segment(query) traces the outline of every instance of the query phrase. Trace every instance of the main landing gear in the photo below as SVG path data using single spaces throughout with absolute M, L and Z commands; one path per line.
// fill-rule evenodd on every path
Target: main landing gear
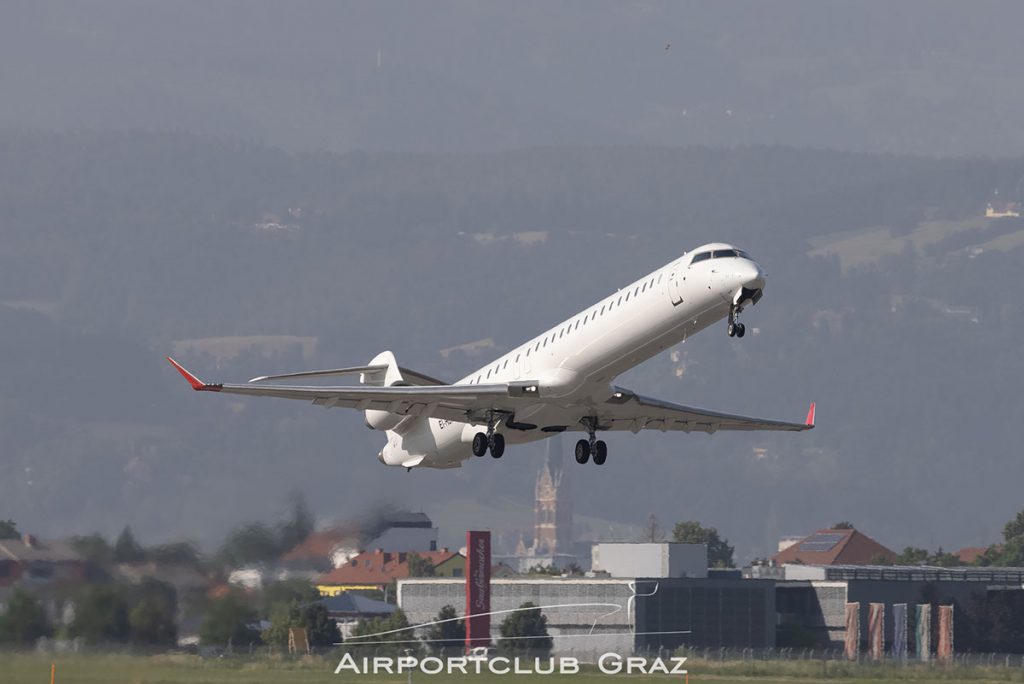
M 742 338 L 745 334 L 745 328 L 744 324 L 738 322 L 738 316 L 741 310 L 740 307 L 735 306 L 731 308 L 728 319 L 727 332 L 728 336 Z
M 602 440 L 597 440 L 595 432 L 596 428 L 596 419 L 590 418 L 586 418 L 583 422 L 589 433 L 589 439 L 582 439 L 577 442 L 575 449 L 575 460 L 580 464 L 584 464 L 593 456 L 593 462 L 597 465 L 602 465 L 606 462 L 607 456 L 607 444 Z
M 503 435 L 495 432 L 495 427 L 493 414 L 489 412 L 487 418 L 487 433 L 479 432 L 474 435 L 472 446 L 472 452 L 475 456 L 480 457 L 484 456 L 489 450 L 493 458 L 498 459 L 503 455 L 505 448 L 505 439 Z

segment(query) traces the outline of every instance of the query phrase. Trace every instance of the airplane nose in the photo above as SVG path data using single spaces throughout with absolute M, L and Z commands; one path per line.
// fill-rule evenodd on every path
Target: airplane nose
M 742 261 L 737 263 L 734 271 L 735 283 L 737 288 L 733 302 L 740 305 L 748 302 L 756 305 L 762 296 L 765 283 L 765 275 L 763 269 L 754 261 Z
M 756 262 L 750 261 L 746 261 L 737 264 L 736 274 L 739 285 L 745 289 L 752 290 L 763 290 L 765 283 L 765 274 L 762 268 Z

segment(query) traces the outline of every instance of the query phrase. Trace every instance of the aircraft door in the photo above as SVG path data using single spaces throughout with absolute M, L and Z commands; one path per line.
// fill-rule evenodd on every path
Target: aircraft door
M 681 263 L 678 262 L 672 266 L 668 280 L 668 294 L 673 306 L 677 306 L 683 302 L 680 274 L 682 272 Z

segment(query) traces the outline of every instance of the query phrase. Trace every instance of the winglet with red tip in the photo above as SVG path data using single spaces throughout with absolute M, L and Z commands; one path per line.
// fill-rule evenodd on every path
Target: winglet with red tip
M 816 406 L 814 402 L 811 403 L 805 422 L 805 425 L 809 428 L 813 428 L 815 425 L 815 410 Z
M 189 383 L 195 391 L 219 391 L 222 385 L 213 385 L 204 383 L 169 356 L 166 358 L 174 367 Z

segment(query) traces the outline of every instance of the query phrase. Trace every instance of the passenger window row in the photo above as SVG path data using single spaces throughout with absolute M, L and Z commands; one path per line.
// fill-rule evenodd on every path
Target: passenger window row
M 571 322 L 559 330 L 535 342 L 532 347 L 527 345 L 525 353 L 526 358 L 530 356 L 532 351 L 538 351 L 550 342 L 561 338 L 603 315 L 606 311 L 610 311 L 616 304 L 621 305 L 624 300 L 628 302 L 631 296 L 636 296 L 649 289 L 653 290 L 656 283 L 661 281 L 660 273 L 656 280 L 653 276 L 640 286 L 635 286 L 632 290 L 628 290 L 624 296 L 620 295 L 617 300 L 613 300 L 601 307 L 600 311 L 592 311 L 577 319 L 574 324 Z M 471 380 L 469 384 L 480 384 L 482 380 L 490 379 L 493 374 L 497 374 L 499 370 L 507 369 L 509 361 L 507 357 L 503 362 L 499 360 L 494 367 L 488 369 L 485 376 L 481 371 L 475 380 Z M 516 354 L 515 362 L 519 363 L 524 355 L 521 351 Z

